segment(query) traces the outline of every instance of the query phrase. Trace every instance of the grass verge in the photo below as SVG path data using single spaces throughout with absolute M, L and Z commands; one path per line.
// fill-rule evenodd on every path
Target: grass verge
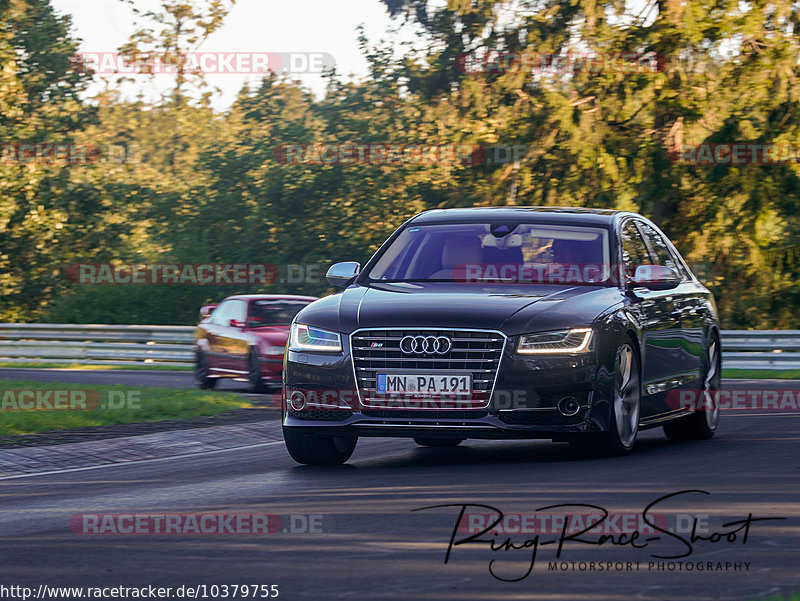
M 249 401 L 234 393 L 184 389 L 41 382 L 21 380 L 3 380 L 0 384 L 0 436 L 24 434 L 46 431 L 141 422 L 152 422 L 214 415 L 235 409 L 254 407 Z
M 800 379 L 800 370 L 754 370 L 740 369 L 722 368 L 722 378 L 735 379 Z

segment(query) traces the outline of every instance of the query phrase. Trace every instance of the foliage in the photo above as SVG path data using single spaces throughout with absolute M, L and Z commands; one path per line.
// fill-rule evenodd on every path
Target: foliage
M 0 319 L 125 323 L 193 323 L 199 305 L 234 292 L 266 291 L 265 287 L 141 286 L 74 286 L 64 280 L 63 267 L 79 262 L 244 262 L 283 265 L 367 259 L 399 224 L 419 211 L 440 207 L 505 204 L 606 207 L 638 211 L 656 220 L 716 294 L 725 328 L 800 328 L 798 164 L 693 166 L 677 160 L 684 147 L 729 142 L 792 145 L 800 138 L 799 40 L 800 8 L 792 2 L 712 3 L 527 0 L 382 0 L 392 15 L 424 32 L 402 57 L 389 45 L 360 42 L 371 69 L 362 82 L 345 81 L 331 71 L 325 96 L 319 99 L 293 81 L 273 75 L 244 90 L 225 113 L 212 111 L 202 77 L 179 71 L 170 96 L 152 104 L 121 99 L 112 87 L 91 100 L 79 101 L 87 76 L 65 68 L 74 45 L 67 34 L 69 20 L 52 14 L 47 0 L 10 0 L 0 35 L 0 131 L 4 140 L 74 139 L 84 144 L 128 148 L 128 162 L 101 161 L 83 166 L 0 165 Z M 282 144 L 306 143 L 525 146 L 518 160 L 497 163 L 421 162 L 402 164 L 284 164 L 276 152 Z M 162 0 L 160 11 L 143 14 L 123 52 L 179 53 L 193 50 L 219 26 L 232 3 L 219 0 Z M 322 281 L 304 285 L 274 284 L 269 291 L 322 294 L 330 290 Z M 511 58 L 510 68 L 497 68 L 496 57 Z
M 87 81 L 86 76 L 71 70 L 70 60 L 77 46 L 68 36 L 70 19 L 53 15 L 48 0 L 10 0 L 0 6 L 0 142 L 3 148 L 3 157 L 0 161 L 0 315 L 5 319 L 29 319 L 41 308 L 42 297 L 54 297 L 59 287 L 53 284 L 61 258 L 86 241 L 86 228 L 103 220 L 104 212 L 96 206 L 98 199 L 71 181 L 69 169 L 62 165 L 38 161 L 18 162 L 7 158 L 8 149 L 24 144 L 73 143 L 77 132 L 92 118 L 91 109 L 83 105 L 78 98 Z M 92 243 L 93 247 L 102 246 L 103 242 L 98 236 Z

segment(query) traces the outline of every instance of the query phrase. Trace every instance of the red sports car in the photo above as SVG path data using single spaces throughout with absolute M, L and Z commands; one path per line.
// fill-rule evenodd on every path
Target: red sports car
M 281 386 L 283 356 L 293 318 L 303 307 L 318 299 L 314 297 L 282 295 L 237 295 L 226 298 L 219 305 L 206 305 L 200 310 L 201 321 L 195 332 L 195 382 L 199 388 L 213 388 L 220 378 L 247 379 L 253 391 L 260 392 Z

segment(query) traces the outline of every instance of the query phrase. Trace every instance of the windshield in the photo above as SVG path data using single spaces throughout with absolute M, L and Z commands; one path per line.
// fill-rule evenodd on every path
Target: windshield
M 286 326 L 290 325 L 294 317 L 309 303 L 298 301 L 283 301 L 257 300 L 251 301 L 247 321 L 247 326 L 253 328 L 269 326 Z
M 532 223 L 504 224 L 456 223 L 450 224 L 413 226 L 406 228 L 383 253 L 368 275 L 371 281 L 395 282 L 450 281 L 482 283 L 547 283 L 602 284 L 609 283 L 611 271 L 608 230 L 600 227 Z

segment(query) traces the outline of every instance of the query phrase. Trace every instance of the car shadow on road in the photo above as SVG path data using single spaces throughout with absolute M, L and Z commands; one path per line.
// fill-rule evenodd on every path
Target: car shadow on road
M 637 462 L 644 459 L 648 461 L 666 455 L 679 448 L 684 452 L 687 445 L 704 445 L 703 441 L 688 443 L 675 443 L 661 436 L 645 438 L 637 442 L 636 448 L 631 455 L 624 457 L 613 457 L 580 453 L 572 449 L 565 443 L 555 443 L 548 441 L 468 441 L 456 448 L 430 448 L 410 446 L 407 452 L 394 450 L 386 455 L 376 450 L 357 449 L 351 462 L 342 466 L 297 466 L 291 470 L 295 473 L 324 473 L 341 470 L 351 473 L 357 471 L 373 472 L 377 470 L 388 470 L 463 466 L 468 469 L 477 466 L 507 466 L 511 464 L 551 464 L 564 463 L 571 464 L 632 461 Z

